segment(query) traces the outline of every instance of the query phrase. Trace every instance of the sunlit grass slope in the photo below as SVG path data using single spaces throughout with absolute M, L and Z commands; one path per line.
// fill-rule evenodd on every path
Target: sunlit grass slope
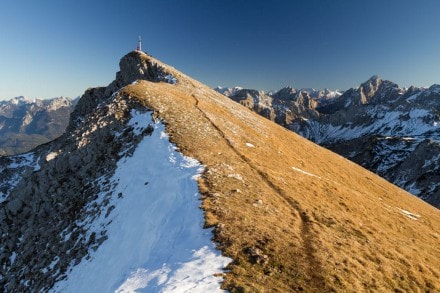
M 198 183 L 203 197 L 202 206 L 205 211 L 206 227 L 214 227 L 214 236 L 224 254 L 234 259 L 225 277 L 224 288 L 234 292 L 287 292 L 304 291 L 313 292 L 440 291 L 440 211 L 370 172 L 331 152 L 265 119 L 187 76 L 149 56 L 139 52 L 139 58 L 148 59 L 163 66 L 179 80 L 177 84 L 142 82 L 124 87 L 123 92 L 154 110 L 156 116 L 165 122 L 171 139 L 184 154 L 201 161 L 207 168 Z

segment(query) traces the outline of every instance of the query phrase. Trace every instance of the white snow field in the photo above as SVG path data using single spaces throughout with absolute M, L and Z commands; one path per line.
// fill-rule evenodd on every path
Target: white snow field
M 203 212 L 199 209 L 200 203 L 196 178 L 203 168 L 197 161 L 181 155 L 169 141 L 162 123 L 155 124 L 152 120 L 151 112 L 143 113 L 132 111 L 131 123 L 137 135 L 150 124 L 154 127 L 153 135 L 144 137 L 137 147 L 132 156 L 125 156 L 118 162 L 116 171 L 110 181 L 115 184 L 111 203 L 107 206 L 115 206 L 109 217 L 105 218 L 105 212 L 90 225 L 90 232 L 107 230 L 108 239 L 95 251 L 91 251 L 91 258 L 82 260 L 76 267 L 72 265 L 67 279 L 57 282 L 52 291 L 57 292 L 224 292 L 220 288 L 221 274 L 231 259 L 222 256 L 211 241 L 211 230 L 203 229 Z

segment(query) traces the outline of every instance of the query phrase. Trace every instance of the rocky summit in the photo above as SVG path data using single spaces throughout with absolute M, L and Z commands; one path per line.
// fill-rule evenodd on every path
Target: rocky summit
M 429 88 L 421 88 L 411 87 L 405 90 L 392 82 L 384 80 L 377 76 L 373 76 L 357 88 L 341 92 L 334 91 L 296 90 L 289 87 L 284 88 L 270 95 L 260 91 L 243 89 L 230 94 L 230 98 L 310 140 L 319 144 L 372 171 L 440 209 L 440 85 L 434 85 Z
M 0 158 L 1 177 L 0 242 L 0 285 L 3 292 L 50 291 L 127 291 L 144 290 L 148 292 L 190 290 L 201 292 L 219 291 L 220 287 L 231 292 L 432 291 L 440 291 L 440 245 L 440 211 L 359 166 L 278 125 L 143 52 L 135 51 L 123 56 L 115 81 L 106 87 L 87 89 L 72 112 L 66 132 L 60 137 L 25 154 Z M 364 97 L 353 97 L 353 107 L 380 99 L 371 92 L 379 85 L 373 83 L 363 90 Z M 198 204 L 193 204 L 200 196 L 204 217 L 201 222 L 185 216 L 188 210 L 197 210 Z M 303 93 L 297 104 L 313 113 L 316 100 Z M 252 92 L 241 92 L 247 102 L 256 104 Z M 201 169 L 194 176 L 178 172 L 192 168 Z M 218 255 L 205 238 L 212 239 L 223 256 Z M 327 110 L 340 107 L 329 102 Z M 288 121 L 298 121 L 293 112 Z M 195 191 L 191 184 L 195 179 L 197 183 Z

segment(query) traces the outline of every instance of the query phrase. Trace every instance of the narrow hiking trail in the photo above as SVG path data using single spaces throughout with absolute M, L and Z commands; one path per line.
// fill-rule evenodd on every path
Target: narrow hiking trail
M 321 268 L 322 266 L 319 260 L 315 257 L 314 252 L 315 248 L 312 246 L 313 238 L 312 226 L 313 224 L 306 211 L 301 208 L 298 202 L 295 201 L 292 197 L 288 196 L 284 190 L 277 186 L 271 181 L 266 173 L 257 167 L 255 165 L 251 160 L 243 154 L 236 148 L 234 146 L 219 126 L 217 126 L 204 110 L 201 107 L 199 99 L 193 94 L 191 95 L 195 101 L 195 106 L 218 132 L 228 145 L 230 148 L 239 157 L 252 169 L 256 171 L 263 182 L 270 188 L 288 205 L 292 208 L 292 218 L 300 218 L 300 235 L 302 239 L 302 252 L 305 259 L 305 263 L 309 263 L 308 273 L 312 278 L 309 284 L 311 287 L 317 289 L 325 285 L 324 279 L 322 276 Z M 316 286 L 311 284 L 319 284 Z

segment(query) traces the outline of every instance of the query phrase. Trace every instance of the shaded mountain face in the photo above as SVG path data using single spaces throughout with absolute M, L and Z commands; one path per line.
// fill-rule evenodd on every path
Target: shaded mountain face
M 44 100 L 38 99 L 32 101 L 22 97 L 18 97 L 7 101 L 0 101 L 0 155 L 11 155 L 26 152 L 39 145 L 52 140 L 60 136 L 65 130 L 69 121 L 69 115 L 73 110 L 75 102 L 68 98 L 62 97 Z
M 393 82 L 381 80 L 378 76 L 374 76 L 356 89 L 350 89 L 339 95 L 314 97 L 308 92 L 285 88 L 265 99 L 271 103 L 264 103 L 264 111 L 246 104 L 243 97 L 231 95 L 232 99 L 237 101 L 266 117 L 314 142 L 319 144 L 343 156 L 372 171 L 435 206 L 440 208 L 440 85 L 434 85 L 429 88 L 415 88 L 403 89 Z M 271 113 L 270 117 L 265 113 Z
M 73 111 L 66 132 L 60 137 L 25 154 L 0 158 L 2 202 L 0 208 L 0 287 L 7 292 L 39 291 L 98 292 L 141 290 L 148 292 L 190 290 L 210 292 L 226 289 L 232 292 L 297 291 L 321 292 L 368 291 L 438 291 L 440 270 L 439 247 L 440 214 L 438 210 L 374 174 L 266 119 L 169 66 L 141 52 L 132 52 L 121 58 L 119 74 L 109 86 L 87 90 Z M 198 210 L 198 198 L 200 194 L 205 220 L 186 216 Z M 211 230 L 201 230 L 202 226 L 212 228 L 214 239 L 226 258 L 218 254 L 210 242 Z M 314 101 L 304 95 L 298 105 L 303 106 Z M 221 269 L 228 263 L 227 272 Z

